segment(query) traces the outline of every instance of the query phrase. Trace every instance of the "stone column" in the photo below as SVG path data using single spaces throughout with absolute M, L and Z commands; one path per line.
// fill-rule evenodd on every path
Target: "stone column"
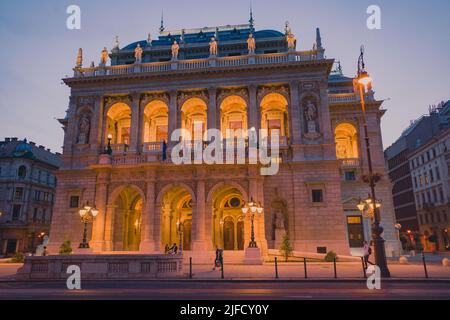
M 159 246 L 156 241 L 155 236 L 155 186 L 156 182 L 155 177 L 155 171 L 147 172 L 147 182 L 146 197 L 145 202 L 144 211 L 142 215 L 142 225 L 143 229 L 141 235 L 140 252 L 151 253 L 159 250 Z
M 295 81 L 290 83 L 290 105 L 289 103 L 290 124 L 291 132 L 290 132 L 292 144 L 296 145 L 301 143 L 301 137 L 302 133 L 301 124 L 302 120 L 301 115 L 299 97 L 299 81 Z
M 323 134 L 324 142 L 325 145 L 324 156 L 325 159 L 335 159 L 336 157 L 335 147 L 334 136 L 332 129 L 331 119 L 329 107 L 328 94 L 327 90 L 328 88 L 328 81 L 321 81 L 319 85 L 320 85 L 320 99 L 319 120 L 319 125 Z
M 253 127 L 257 130 L 258 134 L 259 133 L 260 123 L 259 118 L 260 120 L 259 109 L 260 109 L 258 105 L 257 104 L 257 86 L 255 85 L 250 85 L 248 88 L 249 97 L 248 116 L 248 125 L 249 129 Z
M 92 152 L 97 153 L 101 152 L 102 142 L 102 138 L 103 132 L 102 134 L 103 122 L 103 100 L 102 96 L 96 96 L 95 98 L 93 116 L 91 122 L 89 142 L 90 144 L 90 148 Z
M 161 227 L 162 208 L 160 203 L 155 203 L 153 220 L 154 222 L 153 229 L 153 233 L 155 245 L 155 250 L 157 251 L 161 251 L 162 246 L 161 242 L 162 242 L 161 236 L 162 238 L 161 232 L 162 234 Z
M 193 232 L 193 251 L 204 251 L 209 249 L 207 242 L 206 244 L 205 229 L 205 181 L 204 172 L 199 172 L 197 183 L 196 198 L 196 202 L 195 211 L 193 217 Z
M 215 88 L 210 88 L 208 89 L 209 97 L 209 104 L 207 114 L 207 128 L 210 129 L 220 129 L 216 121 L 217 119 L 217 89 Z
M 96 187 L 95 185 L 96 191 L 95 201 L 94 203 L 97 208 L 99 212 L 94 222 L 92 232 L 92 240 L 90 241 L 90 245 L 93 250 L 98 252 L 101 251 L 105 251 L 105 233 L 107 210 L 107 195 L 109 179 L 109 172 L 105 170 L 99 172 L 97 176 Z
M 139 147 L 139 135 L 140 125 L 141 127 L 139 116 L 140 118 L 140 94 L 138 93 L 133 93 L 132 96 L 132 104 L 131 131 L 130 142 L 129 151 L 132 152 L 137 152 Z
M 104 251 L 113 251 L 114 249 L 114 244 L 113 246 L 114 238 L 114 229 L 115 215 L 116 205 L 110 204 L 109 203 L 106 207 L 106 212 L 105 227 L 104 236 L 105 242 L 104 247 Z
M 180 115 L 178 115 L 177 98 L 177 92 L 177 90 L 170 91 L 169 96 L 169 129 L 168 127 L 169 142 L 168 144 L 172 146 L 177 143 L 171 141 L 171 136 L 174 130 L 175 131 L 178 127 L 178 117 L 180 117 Z

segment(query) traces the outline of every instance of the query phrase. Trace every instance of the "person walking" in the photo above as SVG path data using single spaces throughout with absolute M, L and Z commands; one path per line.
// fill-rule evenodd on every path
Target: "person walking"
M 215 271 L 217 267 L 218 268 L 223 268 L 223 250 L 216 246 L 216 250 L 214 264 L 213 271 Z
M 369 260 L 371 253 L 372 255 L 372 250 L 370 246 L 367 241 L 364 241 L 363 249 L 364 261 L 364 265 L 366 270 L 368 268 L 368 264 L 374 265 L 375 264 L 369 261 Z

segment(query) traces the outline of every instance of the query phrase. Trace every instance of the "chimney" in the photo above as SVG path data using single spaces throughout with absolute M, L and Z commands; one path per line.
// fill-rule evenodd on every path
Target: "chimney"
M 5 138 L 5 142 L 10 142 L 12 140 L 9 138 Z
M 36 144 L 36 143 L 31 141 L 28 143 L 32 146 L 35 146 Z
M 16 137 L 14 137 L 10 139 L 12 140 L 10 141 L 14 142 L 18 141 L 18 138 Z
M 44 151 L 45 147 L 41 145 L 40 145 L 39 144 L 39 149 L 43 149 Z
M 51 152 L 51 149 L 49 148 L 48 147 L 47 152 Z

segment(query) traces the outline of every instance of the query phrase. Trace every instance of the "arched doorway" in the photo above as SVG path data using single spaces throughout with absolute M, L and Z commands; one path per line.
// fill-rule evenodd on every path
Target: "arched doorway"
M 176 186 L 165 192 L 161 204 L 161 244 L 163 248 L 167 245 L 171 247 L 174 243 L 184 251 L 190 251 L 192 247 L 191 228 L 192 230 L 192 206 L 193 206 L 191 194 L 183 187 Z
M 142 218 L 143 198 L 137 190 L 131 187 L 127 187 L 120 192 L 115 201 L 114 223 L 113 244 L 113 251 L 139 251 L 139 249 L 141 238 L 141 224 Z
M 130 107 L 124 103 L 117 103 L 110 107 L 107 113 L 107 130 L 104 143 L 108 143 L 108 135 L 112 138 L 111 140 L 113 151 L 121 152 L 126 151 L 130 144 L 130 140 L 131 116 L 132 112 Z
M 236 95 L 225 97 L 220 106 L 221 114 L 221 127 L 222 135 L 225 139 L 242 138 L 246 138 L 247 136 L 248 125 L 247 112 L 247 104 L 245 100 L 241 97 Z
M 279 130 L 279 134 L 280 138 L 290 137 L 289 136 L 288 105 L 288 101 L 282 94 L 276 93 L 269 93 L 262 99 L 261 104 L 261 128 L 267 130 L 268 136 L 271 136 L 271 132 L 274 130 Z
M 212 226 L 213 240 L 213 244 L 225 250 L 235 251 L 244 250 L 244 219 L 242 209 L 244 202 L 241 192 L 236 188 L 232 186 L 223 186 L 213 193 L 213 206 L 212 210 L 213 214 Z
M 160 143 L 164 141 L 168 142 L 168 123 L 169 109 L 166 103 L 160 100 L 154 100 L 144 107 L 144 129 L 143 131 L 144 135 L 143 139 L 144 143 Z
M 335 129 L 336 155 L 338 159 L 359 159 L 358 146 L 358 142 L 357 131 L 353 124 L 347 123 L 340 123 Z
M 203 140 L 204 133 L 206 132 L 207 126 L 207 105 L 202 99 L 198 98 L 191 98 L 184 102 L 181 108 L 181 128 L 186 130 L 186 131 L 182 138 L 185 141 Z

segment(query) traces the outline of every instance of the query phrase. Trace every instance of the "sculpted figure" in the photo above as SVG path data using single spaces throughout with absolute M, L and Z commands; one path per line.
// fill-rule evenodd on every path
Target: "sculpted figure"
M 309 100 L 308 99 L 305 109 L 305 116 L 307 123 L 307 132 L 310 133 L 316 133 L 317 131 L 316 123 L 317 115 L 317 109 L 315 105 Z
M 106 65 L 108 58 L 108 51 L 106 47 L 105 46 L 101 53 L 101 61 L 100 61 L 102 65 Z
M 179 50 L 179 46 L 176 40 L 175 40 L 172 46 L 172 60 L 177 60 L 178 58 Z
M 296 48 L 296 40 L 295 36 L 290 29 L 287 36 L 288 49 L 291 50 L 295 50 Z
M 250 34 L 248 39 L 247 41 L 249 54 L 254 54 L 256 49 L 256 42 L 254 36 L 253 38 L 253 34 Z
M 90 128 L 90 119 L 88 115 L 84 114 L 83 114 L 79 122 L 79 133 L 77 141 L 77 143 L 82 144 L 87 144 L 89 139 L 88 140 Z
M 142 61 L 142 53 L 143 51 L 139 43 L 138 44 L 135 50 L 135 63 L 141 63 Z
M 216 40 L 215 37 L 213 37 L 211 38 L 210 47 L 210 55 L 213 56 L 217 56 L 218 49 L 218 45 Z

